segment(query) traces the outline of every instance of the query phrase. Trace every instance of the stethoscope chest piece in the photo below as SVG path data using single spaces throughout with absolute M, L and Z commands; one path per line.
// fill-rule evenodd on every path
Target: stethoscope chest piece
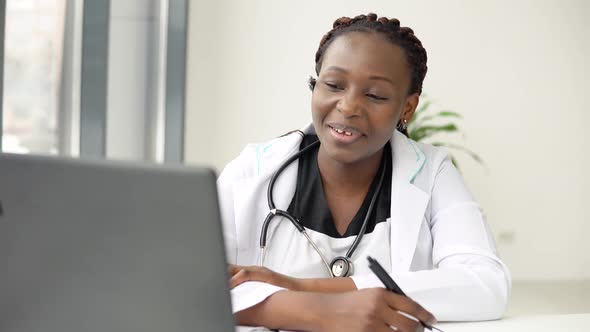
M 352 261 L 348 258 L 343 256 L 339 256 L 332 261 L 330 265 L 331 272 L 334 277 L 347 277 L 353 274 L 353 265 Z

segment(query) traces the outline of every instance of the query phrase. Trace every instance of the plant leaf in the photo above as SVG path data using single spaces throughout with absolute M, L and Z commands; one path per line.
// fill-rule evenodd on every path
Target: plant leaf
M 456 169 L 460 171 L 460 169 L 457 161 L 451 154 L 450 158 L 451 156 L 451 161 L 455 167 Z
M 424 93 L 421 99 L 421 103 L 415 112 L 413 117 L 408 124 L 408 136 L 415 141 L 420 141 L 429 140 L 433 136 L 440 133 L 462 133 L 457 124 L 453 123 L 451 119 L 462 119 L 462 114 L 448 110 L 444 110 L 436 112 L 431 110 L 431 100 L 430 102 Z M 467 154 L 474 160 L 481 165 L 485 167 L 483 159 L 478 155 L 464 146 L 450 143 L 435 142 L 431 145 L 440 146 L 444 146 L 449 148 L 458 150 Z M 458 163 L 455 157 L 449 153 L 449 157 L 456 168 L 460 171 Z M 447 123 L 441 125 L 437 124 L 437 119 L 447 119 Z
M 428 100 L 424 100 L 426 101 L 421 105 L 418 108 L 414 113 L 414 115 L 412 121 L 409 122 L 411 122 L 416 119 L 421 115 L 421 113 L 425 112 L 431 104 L 432 103 Z
M 440 112 L 430 115 L 426 115 L 422 117 L 419 119 L 413 118 L 409 125 L 418 126 L 419 126 L 423 123 L 436 118 L 441 117 L 449 117 L 462 118 L 462 116 L 458 113 L 450 111 L 440 111 Z
M 481 157 L 474 152 L 467 148 L 463 146 L 455 144 L 449 143 L 435 142 L 430 144 L 437 146 L 443 146 L 462 151 L 467 154 L 474 160 L 480 164 L 485 166 L 485 163 Z
M 420 141 L 437 133 L 444 132 L 455 132 L 459 131 L 457 126 L 453 123 L 449 123 L 442 125 L 430 125 L 418 127 L 408 131 L 410 138 L 416 141 Z

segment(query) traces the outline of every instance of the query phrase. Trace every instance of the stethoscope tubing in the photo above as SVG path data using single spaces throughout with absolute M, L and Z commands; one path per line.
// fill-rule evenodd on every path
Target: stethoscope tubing
M 379 179 L 375 193 L 372 197 L 371 201 L 368 208 L 360 230 L 358 235 L 346 254 L 346 258 L 350 259 L 360 242 L 366 231 L 368 220 L 373 210 L 374 205 L 376 201 L 382 186 L 385 175 L 386 169 L 385 165 L 382 162 L 382 171 L 380 172 Z
M 274 184 L 283 170 L 302 155 L 320 143 L 321 141 L 317 140 L 295 154 L 285 161 L 272 176 L 269 183 L 267 191 L 267 200 L 270 211 L 263 222 L 260 240 L 261 255 L 260 264 L 263 267 L 267 242 L 267 234 L 270 223 L 274 216 L 281 216 L 287 218 L 306 239 L 318 254 L 329 273 L 334 278 L 334 274 L 326 258 L 316 244 L 311 239 L 300 222 L 296 218 L 286 211 L 277 209 L 274 203 L 273 194 Z M 365 234 L 368 222 L 378 195 L 381 189 L 386 170 L 385 163 L 386 158 L 383 158 L 379 179 L 375 193 L 372 198 L 358 235 L 346 254 L 345 259 L 349 261 L 359 244 Z
M 296 227 L 299 232 L 303 232 L 304 228 L 298 220 L 297 220 L 291 215 L 285 211 L 276 209 L 273 198 L 273 193 L 274 185 L 278 177 L 286 167 L 288 167 L 294 160 L 298 159 L 301 155 L 314 147 L 321 142 L 317 140 L 292 156 L 280 166 L 278 170 L 274 173 L 270 180 L 267 190 L 267 200 L 270 212 L 265 219 L 262 227 L 262 231 L 260 239 L 260 247 L 262 248 L 266 247 L 267 237 L 267 233 L 269 225 L 275 215 L 282 216 L 290 220 L 292 224 Z

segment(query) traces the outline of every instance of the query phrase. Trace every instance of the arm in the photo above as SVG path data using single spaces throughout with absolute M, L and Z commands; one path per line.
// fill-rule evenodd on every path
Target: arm
M 346 277 L 348 278 L 319 278 L 299 279 L 300 281 L 298 284 L 298 290 L 305 291 L 313 292 L 330 293 L 338 293 L 351 291 L 358 290 L 352 278 Z
M 495 264 L 486 259 L 472 255 L 465 254 L 452 256 L 440 264 L 438 269 L 412 272 L 394 275 L 394 279 L 400 285 L 407 295 L 433 312 L 439 320 L 451 321 L 484 320 L 500 318 L 506 305 L 504 271 L 500 268 L 494 269 Z M 373 275 L 362 275 L 349 278 L 341 278 L 299 279 L 286 276 L 267 269 L 256 266 L 245 267 L 235 266 L 230 269 L 236 271 L 231 281 L 233 288 L 247 281 L 263 281 L 269 288 L 273 285 L 290 290 L 320 293 L 341 293 L 359 289 L 383 286 L 380 280 Z
M 510 277 L 508 269 L 497 256 L 493 236 L 478 205 L 468 191 L 460 175 L 447 157 L 438 166 L 431 193 L 431 207 L 426 217 L 432 238 L 432 261 L 435 269 L 430 270 L 397 273 L 392 276 L 403 290 L 411 297 L 433 312 L 439 320 L 456 321 L 499 319 L 505 311 L 510 290 Z M 379 280 L 370 275 L 352 277 L 359 289 L 379 286 Z
M 398 331 L 415 331 L 420 327 L 417 322 L 409 319 L 398 312 L 402 311 L 430 324 L 435 322 L 434 317 L 420 306 L 408 298 L 391 293 L 382 289 L 370 289 L 359 291 L 336 294 L 326 294 L 307 292 L 285 291 L 277 292 L 258 304 L 254 306 L 239 312 L 235 315 L 238 325 L 263 326 L 275 329 L 283 329 L 309 331 L 392 331 L 389 326 L 395 326 Z
M 450 257 L 436 269 L 395 274 L 392 276 L 407 295 L 429 310 L 441 321 L 473 321 L 499 319 L 504 313 L 507 303 L 509 283 L 506 279 L 506 272 L 494 262 L 474 255 L 458 254 L 454 257 Z M 359 290 L 368 287 L 377 287 L 380 281 L 370 275 L 353 277 Z
M 320 318 L 317 316 L 318 310 L 306 310 L 316 306 L 317 302 L 313 300 L 313 294 L 297 292 L 289 292 L 284 290 L 275 293 L 256 305 L 236 313 L 235 316 L 237 325 L 256 326 L 263 326 L 275 329 L 286 328 L 296 330 L 308 331 L 313 330 Z
M 281 274 L 264 267 L 256 266 L 242 266 L 230 264 L 228 269 L 231 277 L 230 286 L 232 288 L 249 281 L 258 281 L 291 290 L 299 291 L 325 293 L 336 293 L 357 290 L 355 283 L 351 278 L 296 278 Z

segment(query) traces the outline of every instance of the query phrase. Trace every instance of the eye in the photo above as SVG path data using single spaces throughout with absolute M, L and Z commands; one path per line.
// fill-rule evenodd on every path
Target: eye
M 384 101 L 388 100 L 388 98 L 375 95 L 376 94 L 369 94 L 371 93 L 365 95 L 371 99 L 378 101 Z
M 328 82 L 324 82 L 324 83 L 328 88 L 329 90 L 334 91 L 340 91 L 344 89 L 336 83 Z

